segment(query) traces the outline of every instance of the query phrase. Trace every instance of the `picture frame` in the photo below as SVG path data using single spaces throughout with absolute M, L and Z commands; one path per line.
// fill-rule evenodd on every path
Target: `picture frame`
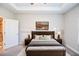
M 49 22 L 47 21 L 36 21 L 36 30 L 48 30 L 49 28 Z

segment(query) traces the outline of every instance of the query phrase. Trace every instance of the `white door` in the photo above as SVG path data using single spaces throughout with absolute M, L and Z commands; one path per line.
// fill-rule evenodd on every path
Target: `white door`
M 4 37 L 5 43 L 5 48 L 9 48 L 14 46 L 17 45 L 18 45 L 18 21 L 16 20 L 7 19 L 6 21 L 5 19 L 5 27 L 4 25 L 5 29 L 5 33 L 4 36 L 5 38 Z

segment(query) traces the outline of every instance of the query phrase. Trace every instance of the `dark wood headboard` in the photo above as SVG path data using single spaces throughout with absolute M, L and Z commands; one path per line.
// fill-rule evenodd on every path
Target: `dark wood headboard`
M 52 38 L 55 39 L 55 31 L 32 31 L 31 34 L 33 40 L 35 37 L 35 35 L 51 35 Z

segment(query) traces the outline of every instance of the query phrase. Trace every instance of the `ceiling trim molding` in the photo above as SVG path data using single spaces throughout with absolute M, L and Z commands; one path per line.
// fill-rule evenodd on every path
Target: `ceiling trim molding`
M 21 5 L 21 7 L 18 7 L 14 4 L 16 3 L 3 3 L 2 5 L 15 13 L 58 13 L 62 14 L 65 13 L 71 9 L 74 8 L 75 5 L 77 5 L 77 3 L 63 3 L 59 6 L 57 5 L 58 7 L 53 6 L 55 7 L 52 6 L 48 7 L 50 6 L 45 7 L 41 6 L 37 7 L 38 6 L 35 7 L 31 6 L 33 7 L 28 7 L 24 8 L 23 6 L 23 9 Z M 31 3 L 26 3 L 27 5 Z M 24 4 L 22 3 L 17 3 L 20 4 Z M 55 4 L 54 2 L 55 5 L 58 4 L 58 3 Z M 53 3 L 52 2 L 52 4 L 53 4 Z

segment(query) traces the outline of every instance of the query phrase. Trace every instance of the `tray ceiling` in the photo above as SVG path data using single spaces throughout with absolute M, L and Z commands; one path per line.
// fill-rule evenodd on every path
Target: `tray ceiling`
M 3 6 L 16 13 L 64 13 L 68 11 L 72 8 L 78 4 L 74 3 L 2 3 Z

